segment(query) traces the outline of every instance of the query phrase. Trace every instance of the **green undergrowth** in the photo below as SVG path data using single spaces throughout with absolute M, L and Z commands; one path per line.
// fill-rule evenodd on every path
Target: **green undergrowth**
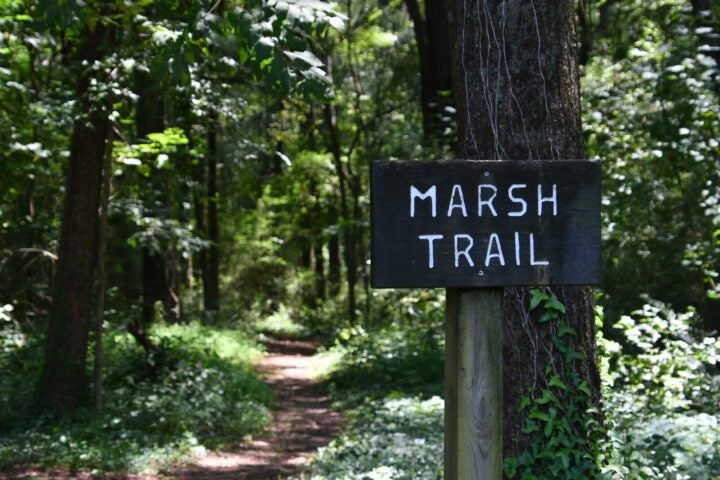
M 416 331 L 396 326 L 370 332 L 360 327 L 354 327 L 341 331 L 337 343 L 323 354 L 336 358 L 329 374 L 329 384 L 336 400 L 349 406 L 357 405 L 365 399 L 383 398 L 388 395 L 419 395 L 426 398 L 435 395 L 441 394 L 444 364 L 443 355 L 443 348 L 438 337 L 439 332 L 434 330 Z
M 579 359 L 566 343 L 575 333 L 561 321 L 564 307 L 551 296 L 535 295 L 532 307 L 543 307 L 542 320 L 557 322 L 555 348 L 560 349 L 567 364 L 558 374 L 548 373 L 548 383 L 529 393 L 518 409 L 529 419 L 525 429 L 537 433 L 533 448 L 520 457 L 506 461 L 507 477 L 526 479 L 553 478 L 594 478 L 612 480 L 674 479 L 679 480 L 715 480 L 720 478 L 720 380 L 717 367 L 720 356 L 720 339 L 692 331 L 694 312 L 678 313 L 666 305 L 649 300 L 642 309 L 621 318 L 614 328 L 616 342 L 602 337 L 602 308 L 597 310 L 601 372 L 603 384 L 602 424 L 592 409 L 587 386 L 574 372 L 573 363 Z M 442 479 L 443 424 L 442 419 L 442 317 L 437 312 L 416 322 L 400 321 L 382 328 L 354 327 L 341 331 L 334 345 L 321 354 L 332 362 L 326 374 L 336 404 L 350 421 L 343 434 L 319 453 L 304 478 L 316 480 Z
M 158 326 L 152 330 L 152 338 L 158 349 L 147 355 L 125 332 L 109 331 L 105 337 L 106 360 L 103 416 L 86 408 L 67 418 L 35 417 L 25 407 L 30 401 L 37 372 L 26 365 L 38 365 L 40 342 L 8 329 L 3 330 L 1 363 L 0 398 L 0 470 L 23 465 L 117 472 L 128 471 L 141 472 L 156 471 L 173 462 L 185 460 L 206 450 L 236 443 L 266 426 L 270 420 L 267 406 L 271 400 L 271 392 L 258 378 L 250 363 L 262 354 L 262 348 L 242 331 L 193 323 L 188 325 Z
M 443 462 L 443 400 L 436 396 L 425 400 L 411 397 L 388 398 L 367 402 L 351 411 L 348 430 L 326 447 L 321 449 L 312 464 L 311 473 L 302 478 L 317 480 L 434 480 L 442 478 Z
M 255 326 L 256 330 L 261 334 L 291 338 L 307 338 L 311 337 L 313 332 L 307 327 L 296 322 L 292 317 L 288 308 L 281 305 L 279 309 L 273 313 L 256 321 Z
M 322 350 L 320 354 L 332 360 L 326 376 L 335 400 L 346 407 L 357 406 L 367 399 L 382 399 L 389 395 L 428 398 L 441 394 L 444 370 L 444 347 L 443 302 L 441 292 L 412 292 L 404 295 L 381 299 L 376 315 L 380 318 L 368 322 L 365 326 L 358 325 L 345 328 L 339 331 L 332 346 Z

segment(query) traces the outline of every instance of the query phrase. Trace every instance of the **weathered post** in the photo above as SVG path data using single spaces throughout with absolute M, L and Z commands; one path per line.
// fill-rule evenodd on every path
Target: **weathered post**
M 502 289 L 448 289 L 446 296 L 445 413 L 445 478 L 502 480 Z

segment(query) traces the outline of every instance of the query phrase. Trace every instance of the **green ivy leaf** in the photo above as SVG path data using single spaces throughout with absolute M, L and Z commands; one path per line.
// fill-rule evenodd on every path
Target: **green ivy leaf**
M 558 298 L 553 294 L 545 303 L 544 305 L 546 309 L 558 311 L 562 313 L 566 313 L 566 308 L 564 304 L 558 300 Z
M 549 299 L 549 297 L 546 293 L 539 289 L 531 289 L 531 293 L 532 297 L 530 303 L 530 310 L 534 310 L 540 303 Z
M 553 375 L 550 379 L 548 383 L 549 387 L 556 387 L 565 390 L 567 389 L 566 385 L 562 381 L 558 375 Z

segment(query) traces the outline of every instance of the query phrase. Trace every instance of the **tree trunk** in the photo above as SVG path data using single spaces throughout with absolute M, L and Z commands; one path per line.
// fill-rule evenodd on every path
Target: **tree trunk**
M 43 409 L 70 412 L 86 401 L 88 392 L 86 366 L 90 320 L 92 316 L 92 288 L 97 257 L 98 235 L 98 215 L 108 117 L 108 112 L 104 111 L 103 102 L 91 97 L 89 89 L 91 79 L 98 74 L 88 66 L 101 59 L 106 49 L 113 43 L 114 28 L 99 21 L 93 29 L 85 28 L 81 42 L 78 46 L 76 64 L 81 70 L 77 76 L 75 97 L 79 103 L 78 116 L 73 125 L 62 217 L 56 274 L 53 283 L 53 298 L 47 333 L 44 364 L 37 392 L 37 403 Z
M 328 285 L 329 295 L 334 297 L 338 295 L 340 288 L 340 257 L 339 238 L 337 234 L 331 234 L 328 239 Z
M 322 302 L 325 298 L 325 293 L 326 289 L 325 280 L 323 249 L 322 238 L 316 238 L 314 241 L 314 253 L 313 257 L 314 265 L 316 298 Z
M 581 124 L 574 6 L 572 0 L 538 0 L 527 2 L 484 1 L 481 8 L 468 0 L 453 0 L 449 9 L 458 124 L 459 154 L 461 158 L 523 160 L 564 159 L 581 159 L 585 156 Z M 503 451 L 506 458 L 526 451 L 531 437 L 522 431 L 524 419 L 518 412 L 521 398 L 544 377 L 544 368 L 551 362 L 562 364 L 559 353 L 552 348 L 550 323 L 539 323 L 529 315 L 529 294 L 525 288 L 506 288 L 504 295 L 503 349 L 504 382 L 503 393 Z M 592 290 L 588 287 L 565 287 L 551 289 L 566 306 L 567 323 L 577 331 L 574 349 L 585 356 L 577 372 L 589 385 L 594 403 L 599 405 L 600 389 L 595 339 Z
M 158 301 L 162 302 L 165 321 L 176 324 L 181 318 L 181 307 L 179 295 L 179 278 L 177 274 L 177 256 L 172 245 L 161 245 L 161 252 L 144 246 L 143 251 L 143 311 L 142 318 L 143 328 L 133 328 L 132 331 L 145 332 L 148 325 L 152 322 L 154 314 L 154 304 Z M 165 128 L 165 107 L 160 84 L 147 73 L 138 71 L 135 80 L 138 97 L 136 121 L 137 135 L 141 140 L 149 134 L 163 132 Z M 172 201 L 168 187 L 169 178 L 166 172 L 160 169 L 154 169 L 152 173 L 153 191 L 159 192 L 159 199 L 152 199 L 152 204 L 159 204 L 161 207 L 151 207 L 155 216 L 168 217 L 171 213 Z
M 211 114 L 209 122 L 207 136 L 208 147 L 207 164 L 208 168 L 207 177 L 208 223 L 208 238 L 210 245 L 207 255 L 207 275 L 203 277 L 206 283 L 204 287 L 204 305 L 206 311 L 218 311 L 219 307 L 219 237 L 218 204 L 217 169 L 218 160 L 217 137 L 217 115 Z
M 447 19 L 447 0 L 425 0 L 425 16 L 422 12 L 418 0 L 405 0 L 405 4 L 413 24 L 420 65 L 421 83 L 421 104 L 423 123 L 423 134 L 426 145 L 441 145 L 445 126 L 442 121 L 442 117 L 449 115 L 445 108 L 452 105 L 452 99 L 449 94 L 452 90 L 452 76 L 451 72 L 449 35 Z
M 103 406 L 102 398 L 103 362 L 104 351 L 103 346 L 103 329 L 107 279 L 106 274 L 106 261 L 107 239 L 109 204 L 111 192 L 112 170 L 112 142 L 113 138 L 112 123 L 108 121 L 105 147 L 105 151 L 102 175 L 102 183 L 98 243 L 98 283 L 95 309 L 95 326 L 93 380 L 94 408 L 96 412 L 102 412 Z M 108 101 L 108 105 L 113 104 Z
M 195 189 L 193 197 L 194 203 L 195 222 L 198 235 L 204 240 L 208 240 L 208 235 L 206 219 L 207 192 L 206 177 L 206 163 L 205 156 L 200 156 L 197 164 L 193 168 L 193 180 L 195 184 Z M 207 278 L 208 271 L 207 262 L 207 250 L 204 248 L 198 252 L 198 265 L 203 292 L 203 303 L 208 296 L 207 286 L 209 282 Z

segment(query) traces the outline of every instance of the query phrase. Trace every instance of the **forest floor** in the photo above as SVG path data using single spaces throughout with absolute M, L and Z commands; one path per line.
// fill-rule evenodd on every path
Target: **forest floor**
M 181 480 L 219 480 L 234 479 L 273 480 L 299 474 L 319 447 L 327 445 L 338 433 L 343 423 L 342 417 L 330 408 L 330 397 L 313 375 L 317 369 L 316 345 L 310 341 L 276 338 L 266 340 L 267 354 L 255 365 L 267 380 L 277 391 L 277 400 L 273 413 L 273 425 L 268 431 L 235 450 L 223 452 L 212 452 L 195 463 L 169 473 L 169 477 Z
M 272 337 L 266 340 L 267 353 L 255 366 L 268 383 L 274 387 L 277 395 L 273 411 L 273 425 L 265 432 L 231 450 L 212 452 L 190 464 L 182 465 L 158 475 L 138 474 L 125 474 L 99 477 L 85 472 L 71 472 L 61 469 L 40 470 L 32 469 L 22 469 L 10 472 L 0 472 L 0 478 L 31 480 L 91 480 L 102 478 L 130 480 L 275 480 L 301 474 L 318 448 L 326 445 L 337 436 L 343 425 L 343 419 L 340 414 L 332 410 L 330 397 L 315 376 L 320 363 L 316 355 L 317 346 L 312 341 Z

